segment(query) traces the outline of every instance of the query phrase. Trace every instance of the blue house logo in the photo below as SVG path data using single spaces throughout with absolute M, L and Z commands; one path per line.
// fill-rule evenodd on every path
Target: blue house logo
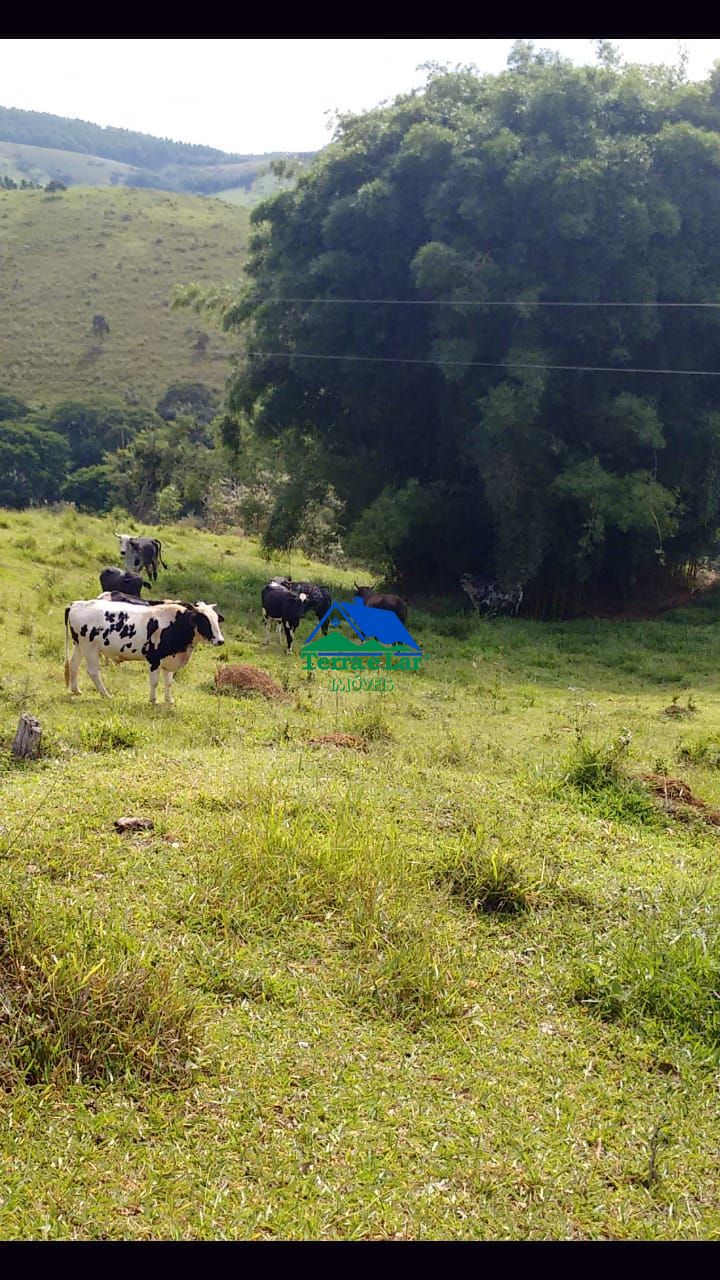
M 306 670 L 359 671 L 379 671 L 418 670 L 423 656 L 420 647 L 394 612 L 366 606 L 361 597 L 357 597 L 351 602 L 334 602 L 312 632 L 300 652 Z M 322 628 L 327 625 L 327 635 L 322 636 Z

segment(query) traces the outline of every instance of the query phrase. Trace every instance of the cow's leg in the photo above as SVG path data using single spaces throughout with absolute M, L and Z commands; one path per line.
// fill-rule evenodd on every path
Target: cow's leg
M 100 655 L 98 651 L 87 654 L 86 663 L 89 677 L 93 682 L 100 695 L 107 698 L 111 698 L 111 695 L 104 684 L 100 672 Z
M 163 670 L 164 690 L 165 701 L 168 706 L 173 706 L 172 687 L 173 677 L 174 673 L 171 671 Z
M 81 651 L 79 645 L 73 645 L 73 650 L 69 664 L 70 690 L 72 694 L 79 695 L 81 692 L 78 685 L 78 676 L 81 663 Z
M 271 620 L 270 620 L 266 610 L 263 607 L 263 616 L 265 635 L 265 643 L 266 645 L 270 643 L 270 634 Z
M 289 657 L 294 637 L 294 630 L 290 622 L 286 619 L 284 619 L 282 625 L 284 629 L 287 643 L 287 653 Z
M 156 704 L 157 687 L 160 671 L 158 667 L 154 668 L 151 668 L 149 673 L 150 689 L 150 703 L 154 705 Z

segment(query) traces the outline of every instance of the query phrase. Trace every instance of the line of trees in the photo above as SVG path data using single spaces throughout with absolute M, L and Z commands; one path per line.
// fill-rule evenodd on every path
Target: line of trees
M 252 156 L 227 153 L 213 147 L 174 141 L 120 128 L 99 126 L 86 121 L 15 108 L 0 107 L 0 138 L 7 141 L 95 155 L 141 167 L 155 169 L 168 165 L 190 166 L 233 162 L 252 159 Z

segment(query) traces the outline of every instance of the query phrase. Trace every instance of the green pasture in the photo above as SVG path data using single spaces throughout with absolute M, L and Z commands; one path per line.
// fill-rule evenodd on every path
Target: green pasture
M 252 540 L 175 525 L 157 530 L 169 568 L 157 584 L 167 597 L 217 602 L 225 617 L 225 649 L 200 646 L 175 682 L 175 708 L 149 706 L 147 672 L 134 663 L 103 672 L 114 700 L 102 701 L 81 669 L 82 698 L 71 698 L 63 682 L 65 604 L 97 594 L 99 568 L 119 562 L 113 522 L 69 510 L 0 514 L 0 1238 L 67 1239 L 712 1239 L 720 1232 L 718 1157 L 720 1029 L 720 828 L 707 819 L 720 807 L 720 597 L 709 593 L 691 607 L 648 622 L 479 620 L 457 595 L 429 611 L 411 599 L 408 626 L 426 654 L 419 673 L 397 673 L 394 693 L 332 693 L 326 673 L 303 671 L 299 656 L 263 642 L 259 593 L 270 572 L 312 578 L 347 600 L 363 569 L 323 567 L 294 554 L 267 560 Z M 284 686 L 284 701 L 215 693 L 214 671 L 227 661 L 259 665 Z M 38 762 L 14 762 L 9 747 L 23 710 L 41 720 L 44 752 Z M 646 773 L 685 781 L 707 810 L 665 807 L 642 779 Z M 154 828 L 118 835 L 113 824 L 121 815 L 150 818 Z M 358 750 L 310 741 L 336 733 L 354 735 Z

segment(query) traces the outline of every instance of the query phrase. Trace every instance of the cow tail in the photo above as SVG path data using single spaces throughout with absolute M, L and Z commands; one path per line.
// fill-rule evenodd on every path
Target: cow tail
M 160 562 L 167 571 L 168 567 L 162 558 L 162 545 L 159 539 L 158 542 L 158 558 Z
M 64 675 L 66 687 L 69 687 L 70 679 L 69 654 L 69 646 L 68 642 L 69 638 L 68 623 L 70 608 L 69 606 L 65 608 L 65 652 Z

